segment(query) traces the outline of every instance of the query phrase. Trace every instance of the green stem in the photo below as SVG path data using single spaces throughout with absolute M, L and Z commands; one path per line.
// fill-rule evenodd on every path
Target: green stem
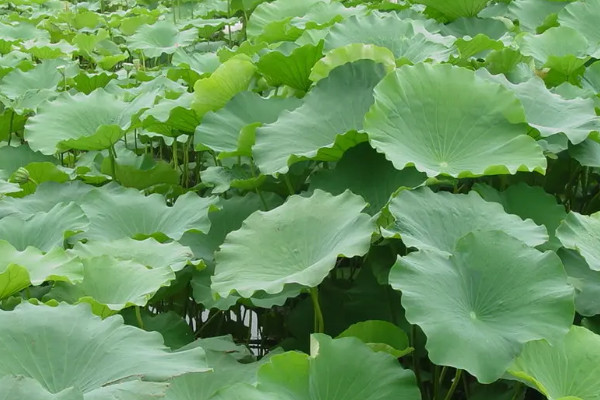
M 138 325 L 140 329 L 144 329 L 144 326 L 141 314 L 141 311 L 139 306 L 135 306 L 135 312 Z
M 412 324 L 410 333 L 411 345 L 415 350 L 413 350 L 412 355 L 413 369 L 418 386 L 423 392 L 424 390 L 421 377 L 419 361 L 417 353 L 416 336 L 417 338 L 417 326 Z
M 318 288 L 314 287 L 310 289 L 310 294 L 313 304 L 315 317 L 314 324 L 314 329 L 315 333 L 324 333 L 324 320 L 322 312 L 319 301 Z
M 512 400 L 516 400 L 520 399 L 520 398 L 523 393 L 523 389 L 525 388 L 523 384 L 519 382 L 518 382 L 515 384 L 514 393 L 511 399 Z
M 114 147 L 114 145 L 112 145 L 108 148 L 111 162 L 111 167 L 113 180 L 114 182 L 118 182 L 116 171 L 116 157 L 117 159 L 116 153 Z
M 178 150 L 177 145 L 178 141 L 176 137 L 174 141 L 173 140 L 172 151 L 172 159 L 173 167 L 176 171 L 177 170 L 179 166 L 178 161 Z
M 439 400 L 441 395 L 440 390 L 441 392 L 440 377 L 440 368 L 438 365 L 434 365 L 433 382 L 433 399 L 435 400 Z
M 14 119 L 15 111 L 11 109 L 11 115 L 9 123 L 8 142 L 9 147 L 10 145 L 12 136 L 13 124 Z
M 192 136 L 189 136 L 188 139 L 185 144 L 183 158 L 183 187 L 187 188 L 188 187 L 189 179 L 189 149 L 192 138 Z
M 288 190 L 290 195 L 294 195 L 295 194 L 295 190 L 294 190 L 288 175 L 286 173 L 284 176 L 284 181 Z
M 451 386 L 444 399 L 445 400 L 450 400 L 452 397 L 461 379 L 462 370 L 457 368 L 456 373 Z
M 261 190 L 257 187 L 256 186 L 255 190 L 261 201 L 263 205 L 264 209 L 264 211 L 269 211 L 269 208 Z M 251 158 L 250 163 L 250 167 L 253 178 L 256 179 L 257 177 L 256 170 L 254 164 L 254 162 Z

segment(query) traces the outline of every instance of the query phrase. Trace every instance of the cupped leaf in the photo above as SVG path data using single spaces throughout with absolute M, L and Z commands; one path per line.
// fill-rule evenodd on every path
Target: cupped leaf
M 595 315 L 600 314 L 600 304 L 598 301 L 600 294 L 600 271 L 591 270 L 589 266 L 581 255 L 575 251 L 562 248 L 557 253 L 562 261 L 569 279 L 570 284 L 575 288 L 575 307 L 577 312 L 582 315 L 590 317 Z
M 510 367 L 508 371 L 512 376 L 543 393 L 548 399 L 567 400 L 597 400 L 600 396 L 600 382 L 596 379 L 600 371 L 600 365 L 597 361 L 600 357 L 600 336 L 582 327 L 573 326 L 563 340 L 558 343 L 551 345 L 543 340 L 536 341 L 526 344 L 521 354 Z
M 450 2 L 442 0 L 416 0 L 416 2 L 427 5 L 430 8 L 441 14 L 447 19 L 452 20 L 462 17 L 471 17 L 475 16 L 486 7 L 490 0 L 457 0 Z
M 495 202 L 501 204 L 506 212 L 510 214 L 515 214 L 524 219 L 532 219 L 536 224 L 545 226 L 550 238 L 547 244 L 547 249 L 557 250 L 561 245 L 555 235 L 555 231 L 567 214 L 563 205 L 558 204 L 556 198 L 540 187 L 530 186 L 522 183 L 509 186 L 506 190 L 500 192 L 488 185 L 478 184 L 474 185 L 473 189 L 481 195 L 486 201 Z
M 309 12 L 310 9 L 320 4 L 329 2 L 321 0 L 307 0 L 299 2 L 294 0 L 279 0 L 272 2 L 265 2 L 257 6 L 248 22 L 247 30 L 247 34 L 249 38 L 255 41 L 261 40 L 268 41 L 294 40 L 301 35 L 302 30 L 296 27 L 289 25 L 289 21 L 294 17 L 302 16 Z
M 46 252 L 56 247 L 62 247 L 66 238 L 73 233 L 86 229 L 89 223 L 88 219 L 80 207 L 73 203 L 66 204 L 61 202 L 47 212 L 39 212 L 30 217 L 20 215 L 8 216 L 0 219 L 0 239 L 6 240 L 19 250 L 25 250 L 29 245 Z
M 228 60 L 220 66 L 207 78 L 198 80 L 194 85 L 194 94 L 195 98 L 192 102 L 192 107 L 200 117 L 210 111 L 214 111 L 224 106 L 238 93 L 247 89 L 256 70 L 256 66 L 254 66 L 248 57 L 237 56 Z
M 407 190 L 402 191 L 389 203 L 389 211 L 394 219 L 393 223 L 384 229 L 383 234 L 387 236 L 400 236 L 406 246 L 443 252 L 451 254 L 458 240 L 469 232 L 487 231 L 492 227 L 522 241 L 531 247 L 544 243 L 548 238 L 545 228 L 537 225 L 531 220 L 522 221 L 518 216 L 509 214 L 498 204 L 487 202 L 474 192 L 465 195 L 442 192 L 435 193 L 426 188 L 411 191 Z
M 203 349 L 198 348 L 191 350 L 171 353 L 165 347 L 159 334 L 146 332 L 124 324 L 120 315 L 103 320 L 91 314 L 88 305 L 73 306 L 62 304 L 56 307 L 36 306 L 26 303 L 19 306 L 13 311 L 0 311 L 0 321 L 3 328 L 0 334 L 0 349 L 3 355 L 0 359 L 0 377 L 19 375 L 35 379 L 47 390 L 54 393 L 74 387 L 86 393 L 105 386 L 118 385 L 117 381 L 139 375 L 151 382 L 165 380 L 184 373 L 206 371 Z
M 328 76 L 330 71 L 344 64 L 354 62 L 363 59 L 370 59 L 385 66 L 387 73 L 396 68 L 396 63 L 392 52 L 386 48 L 360 43 L 354 43 L 337 48 L 329 52 L 315 64 L 310 75 L 310 80 L 316 82 Z
M 364 16 L 353 16 L 333 26 L 325 39 L 325 50 L 329 50 L 355 43 L 371 44 L 380 47 L 389 48 L 397 59 L 406 59 L 413 63 L 417 63 L 430 59 L 438 61 L 447 61 L 452 51 L 453 39 L 431 34 L 423 27 L 413 23 L 409 20 L 404 20 L 393 13 L 378 14 L 374 13 Z
M 515 96 L 500 85 L 478 78 L 474 72 L 462 68 L 445 65 L 419 64 L 415 66 L 403 66 L 384 78 L 375 88 L 375 102 L 365 117 L 364 128 L 368 134 L 371 145 L 386 156 L 398 170 L 409 164 L 431 176 L 442 174 L 460 177 L 512 173 L 519 171 L 535 171 L 543 173 L 546 167 L 546 161 L 541 149 L 531 137 L 527 136 L 524 124 L 525 118 L 522 106 Z
M 431 360 L 438 365 L 447 365 L 466 370 L 483 383 L 490 383 L 500 378 L 512 361 L 520 352 L 524 344 L 532 340 L 547 339 L 556 344 L 567 332 L 574 315 L 573 294 L 560 260 L 554 252 L 543 253 L 500 231 L 470 233 L 458 240 L 455 248 L 448 254 L 426 249 L 398 259 L 390 274 L 390 283 L 394 289 L 402 291 L 402 301 L 408 321 L 421 327 L 427 337 L 426 347 Z
M 357 323 L 352 325 L 340 334 L 337 338 L 344 337 L 355 337 L 368 345 L 373 351 L 384 351 L 396 357 L 401 357 L 411 352 L 412 348 L 409 347 L 409 340 L 407 334 L 399 327 L 387 321 L 374 320 L 370 320 Z
M 195 230 L 203 232 L 207 232 L 210 227 L 208 212 L 215 200 L 214 198 L 201 198 L 191 191 L 179 197 L 170 208 L 165 203 L 165 199 L 162 195 L 154 194 L 146 196 L 134 189 L 118 189 L 113 191 L 106 189 L 99 189 L 89 193 L 82 201 L 81 206 L 90 221 L 90 228 L 83 234 L 87 239 L 106 240 L 114 240 L 128 237 L 141 238 L 157 235 L 161 238 L 168 237 L 175 240 L 180 239 L 185 232 Z
M 319 150 L 332 150 L 339 159 L 345 149 L 352 146 L 342 146 L 341 152 L 335 150 L 337 138 L 347 132 L 362 130 L 363 117 L 373 102 L 373 89 L 384 74 L 384 67 L 370 60 L 362 60 L 343 65 L 333 70 L 326 79 L 322 79 L 305 97 L 302 105 L 292 111 L 284 111 L 276 122 L 261 127 L 256 130 L 256 144 L 253 149 L 256 162 L 261 172 L 268 175 L 287 172 L 290 164 L 305 158 L 319 158 Z M 333 154 L 327 154 L 328 160 Z
M 282 111 L 286 110 L 290 111 L 300 105 L 301 101 L 295 97 L 289 98 L 264 98 L 253 92 L 241 92 L 228 102 L 221 110 L 206 113 L 202 122 L 196 129 L 194 139 L 198 150 L 202 146 L 207 147 L 219 154 L 219 158 L 241 155 L 251 156 L 251 148 L 255 140 L 255 130 L 257 126 L 275 122 Z
M 592 270 L 600 272 L 600 211 L 590 215 L 584 215 L 571 211 L 556 230 L 556 235 L 564 247 L 578 251 L 581 254 Z
M 137 262 L 129 260 L 120 260 L 108 255 L 104 255 L 97 257 L 89 258 L 81 260 L 83 265 L 83 281 L 74 284 L 59 282 L 52 289 L 46 297 L 72 303 L 79 302 L 89 302 L 92 306 L 94 313 L 103 316 L 110 315 L 117 311 L 130 306 L 145 306 L 150 298 L 163 286 L 167 285 L 176 278 L 174 272 L 168 268 L 150 268 Z
M 131 116 L 137 111 L 134 104 L 129 104 L 110 94 L 101 88 L 88 95 L 80 93 L 71 96 L 66 94 L 40 108 L 38 113 L 29 119 L 25 127 L 25 138 L 33 150 L 42 152 L 44 154 L 53 154 L 59 151 L 64 151 L 72 148 L 82 150 L 101 150 L 109 147 L 121 138 L 131 122 Z
M 369 204 L 365 211 L 372 215 L 378 213 L 388 202 L 392 194 L 401 187 L 415 188 L 425 182 L 426 175 L 410 167 L 400 171 L 394 168 L 392 164 L 380 153 L 376 152 L 368 143 L 361 143 L 345 152 L 342 158 L 336 165 L 334 169 L 318 171 L 311 176 L 310 189 L 320 189 L 336 195 L 340 194 L 348 189 L 354 193 L 363 197 Z
M 513 84 L 502 75 L 492 75 L 483 69 L 478 71 L 478 75 L 501 84 L 513 92 L 521 102 L 525 111 L 526 120 L 529 125 L 538 130 L 544 138 L 559 133 L 564 133 L 573 144 L 581 143 L 593 132 L 600 133 L 600 117 L 596 116 L 594 101 L 590 99 L 579 98 L 567 99 L 548 90 L 542 80 L 536 77 L 524 82 Z
M 277 49 L 263 55 L 257 63 L 258 71 L 263 74 L 269 83 L 274 86 L 286 85 L 302 91 L 307 91 L 311 85 L 309 78 L 313 66 L 322 56 L 323 43 L 321 42 L 315 46 L 310 44 L 294 48 L 290 51 Z
M 360 212 L 367 206 L 363 199 L 347 191 L 337 197 L 317 189 L 311 197 L 292 196 L 281 206 L 266 212 L 257 211 L 246 219 L 241 229 L 228 234 L 220 250 L 216 255 L 216 268 L 212 283 L 212 289 L 224 298 L 234 291 L 246 298 L 258 291 L 274 294 L 281 292 L 285 285 L 316 287 L 335 266 L 336 259 L 340 256 L 351 257 L 364 254 L 368 251 L 371 235 L 374 230 L 374 224 L 367 214 Z M 264 243 L 269 243 L 268 247 L 264 249 Z M 255 250 L 263 247 L 260 253 Z
M 393 356 L 380 352 L 374 352 L 365 344 L 358 339 L 349 337 L 333 339 L 323 334 L 314 334 L 311 338 L 311 356 L 295 352 L 289 352 L 271 357 L 270 362 L 261 367 L 258 373 L 258 389 L 269 393 L 281 393 L 285 398 L 301 400 L 315 400 L 319 399 L 338 400 L 388 400 L 397 399 L 416 400 L 421 398 L 413 372 L 403 369 Z
M 129 49 L 142 51 L 146 57 L 159 57 L 162 53 L 173 54 L 177 48 L 192 45 L 197 38 L 198 34 L 195 28 L 182 31 L 179 31 L 175 25 L 168 21 L 159 21 L 152 25 L 143 25 L 139 27 L 133 35 L 127 39 Z

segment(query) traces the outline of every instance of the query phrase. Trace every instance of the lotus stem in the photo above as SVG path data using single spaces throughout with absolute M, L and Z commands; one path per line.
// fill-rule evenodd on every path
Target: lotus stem
M 445 400 L 450 400 L 452 397 L 461 379 L 462 371 L 462 370 L 457 368 L 456 373 L 451 386 L 444 399 Z
M 116 153 L 114 147 L 114 145 L 112 145 L 108 148 L 111 162 L 111 167 L 113 180 L 114 182 L 118 182 L 116 171 L 116 157 L 117 159 Z
M 284 181 L 288 190 L 290 195 L 294 195 L 295 193 L 295 191 L 287 174 L 285 174 L 284 177 Z
M 135 313 L 138 325 L 140 329 L 144 329 L 144 326 L 141 314 L 141 311 L 139 306 L 135 306 Z
M 313 304 L 315 317 L 314 324 L 314 329 L 315 333 L 324 333 L 324 320 L 321 308 L 319 302 L 318 287 L 314 287 L 310 289 L 310 294 Z

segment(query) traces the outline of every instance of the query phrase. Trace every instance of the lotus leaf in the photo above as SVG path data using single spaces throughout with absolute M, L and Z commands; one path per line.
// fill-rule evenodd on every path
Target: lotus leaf
M 566 217 L 556 231 L 556 235 L 564 247 L 578 251 L 583 257 L 593 271 L 600 271 L 600 246 L 598 246 L 600 238 L 600 211 L 590 215 L 584 215 L 571 211 Z
M 139 27 L 133 35 L 128 38 L 128 46 L 133 50 L 139 50 L 143 52 L 145 56 L 150 58 L 159 56 L 163 53 L 171 54 L 175 52 L 177 48 L 192 45 L 197 36 L 197 29 L 191 29 L 180 31 L 170 22 L 166 21 L 159 21 L 152 25 L 143 25 Z

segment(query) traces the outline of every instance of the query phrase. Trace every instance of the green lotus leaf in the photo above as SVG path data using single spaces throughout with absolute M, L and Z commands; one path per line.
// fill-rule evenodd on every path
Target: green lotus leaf
M 426 347 L 431 361 L 439 365 L 447 365 L 466 370 L 482 383 L 490 383 L 500 378 L 512 361 L 520 352 L 524 344 L 532 340 L 547 339 L 556 344 L 567 332 L 574 316 L 573 291 L 569 285 L 560 259 L 552 252 L 543 253 L 500 231 L 481 231 L 467 234 L 457 241 L 456 246 L 449 254 L 427 249 L 399 258 L 390 273 L 390 283 L 394 289 L 402 291 L 402 302 L 408 321 L 421 327 L 427 337 Z
M 560 59 L 572 59 L 579 62 L 573 66 L 573 71 L 562 70 L 566 73 L 574 71 L 587 61 L 587 57 L 590 53 L 590 44 L 583 35 L 576 30 L 565 26 L 551 28 L 538 35 L 534 35 L 528 34 L 521 39 L 520 48 L 521 53 L 525 55 L 531 56 L 542 64 L 551 67 L 557 66 Z
M 591 167 L 600 168 L 600 143 L 591 139 L 587 139 L 580 143 L 575 146 L 570 146 L 568 151 L 570 156 L 579 162 L 582 166 L 586 166 Z
M 477 36 L 482 35 L 496 41 L 502 38 L 507 32 L 507 25 L 501 20 L 489 18 L 471 17 L 463 17 L 455 20 L 448 24 L 442 25 L 440 27 L 441 33 L 463 39 L 474 38 Z
M 89 392 L 84 395 L 84 400 L 145 400 L 155 398 L 163 398 L 166 390 L 169 385 L 168 383 L 148 382 L 140 380 L 131 380 L 120 384 L 107 386 Z
M 508 89 L 512 91 L 521 102 L 525 111 L 527 123 L 540 132 L 541 136 L 546 137 L 560 133 L 564 133 L 573 144 L 581 143 L 593 132 L 600 132 L 600 119 L 595 112 L 593 100 L 580 98 L 568 99 L 549 91 L 541 79 L 535 78 L 516 84 L 511 83 L 502 75 L 492 75 L 483 70 L 479 70 L 478 75 L 501 84 Z
M 80 94 L 61 96 L 57 99 L 40 107 L 38 113 L 29 119 L 25 127 L 25 138 L 34 151 L 39 151 L 44 154 L 54 154 L 58 151 L 64 151 L 72 148 L 82 150 L 100 150 L 110 147 L 124 135 L 124 131 L 129 128 L 132 115 L 139 111 L 134 103 L 127 103 L 108 93 L 101 88 L 88 95 Z
M 66 281 L 74 282 L 82 280 L 82 264 L 73 256 L 67 253 L 61 248 L 57 247 L 45 253 L 33 247 L 28 247 L 20 252 L 7 241 L 0 240 L 0 252 L 2 255 L 2 260 L 0 267 L 9 269 L 12 266 L 16 266 L 27 272 L 27 282 L 37 286 L 46 281 Z
M 0 197 L 5 194 L 12 193 L 20 192 L 22 190 L 20 186 L 14 183 L 8 182 L 4 180 L 0 179 Z
M 175 278 L 174 272 L 169 268 L 150 268 L 135 261 L 127 260 L 120 260 L 108 255 L 103 255 L 98 257 L 82 259 L 83 269 L 83 281 L 73 284 L 58 281 L 46 297 L 72 303 L 79 302 L 90 302 L 95 313 L 102 316 L 110 315 L 127 307 L 134 306 L 145 306 L 150 299 L 161 287 L 166 286 Z
M 522 241 L 530 246 L 536 246 L 548 241 L 546 230 L 543 226 L 538 226 L 531 220 L 522 221 L 518 216 L 506 213 L 500 204 L 487 202 L 474 192 L 465 195 L 446 192 L 435 193 L 427 188 L 412 191 L 406 190 L 402 191 L 392 199 L 388 207 L 391 214 L 395 221 L 383 231 L 384 236 L 400 237 L 406 246 L 421 249 L 434 250 L 451 254 L 458 240 L 469 232 L 487 231 L 492 227 Z M 427 203 L 427 207 L 422 206 Z
M 24 167 L 35 162 L 52 162 L 56 163 L 58 161 L 53 157 L 44 155 L 39 152 L 32 151 L 30 147 L 26 145 L 22 145 L 17 147 L 7 146 L 0 148 L 0 177 L 7 179 L 16 171 L 21 167 Z
M 71 181 L 61 184 L 54 182 L 46 182 L 39 185 L 36 192 L 23 198 L 19 198 L 5 197 L 0 200 L 0 219 L 9 215 L 21 216 L 24 221 L 25 220 L 37 213 L 47 213 L 59 203 L 80 202 L 86 194 L 95 189 L 95 186 L 87 185 L 79 181 Z M 2 159 L 0 156 L 0 164 Z
M 4 103 L 5 109 L 0 115 L 0 141 L 4 141 L 8 139 L 14 132 L 18 132 L 23 130 L 24 125 L 26 121 L 26 116 L 17 113 L 21 111 L 17 111 L 11 107 L 16 106 L 14 103 L 8 100 L 5 102 L 3 97 L 0 94 L 0 103 Z
M 600 0 L 586 0 L 585 2 L 581 1 L 569 3 L 567 5 L 558 15 L 558 21 L 560 25 L 574 29 L 581 33 L 591 44 L 600 45 L 600 33 L 597 28 L 597 22 L 600 17 Z
M 210 111 L 214 111 L 224 106 L 238 93 L 247 89 L 256 70 L 256 66 L 253 65 L 248 57 L 237 56 L 228 60 L 216 69 L 210 77 L 198 80 L 194 86 L 194 99 L 192 103 L 192 108 L 201 116 Z
M 274 86 L 286 85 L 302 91 L 307 91 L 310 87 L 312 83 L 309 77 L 314 64 L 322 57 L 323 42 L 321 42 L 315 46 L 310 44 L 290 49 L 285 48 L 283 45 L 276 49 L 263 55 L 257 63 L 258 70 L 266 79 L 268 83 Z
M 89 223 L 88 219 L 80 207 L 74 203 L 59 203 L 47 212 L 39 212 L 29 217 L 20 215 L 11 215 L 0 219 L 0 239 L 6 240 L 18 250 L 23 252 L 29 245 L 43 251 L 49 251 L 55 247 L 62 247 L 65 238 L 75 232 L 85 230 Z
M 159 57 L 162 53 L 172 54 L 180 47 L 186 47 L 194 43 L 198 35 L 196 28 L 180 31 L 170 21 L 159 21 L 152 25 L 143 25 L 138 28 L 134 34 L 127 39 L 128 47 L 132 50 L 139 50 L 148 58 Z
M 380 352 L 374 352 L 365 344 L 358 339 L 349 337 L 333 339 L 323 334 L 312 334 L 311 339 L 311 356 L 296 352 L 289 352 L 271 357 L 269 362 L 260 368 L 258 375 L 258 389 L 268 393 L 279 393 L 286 399 L 311 400 L 323 399 L 334 400 L 386 400 L 397 399 L 416 400 L 421 398 L 413 372 L 402 368 L 393 356 Z
M 425 181 L 426 175 L 417 171 L 411 167 L 399 171 L 381 154 L 372 149 L 368 143 L 362 143 L 348 150 L 336 165 L 334 169 L 318 171 L 311 176 L 311 188 L 321 189 L 335 195 L 342 194 L 347 188 L 354 193 L 362 196 L 369 204 L 365 211 L 372 215 L 377 213 L 389 202 L 391 194 L 402 187 L 412 188 L 420 185 Z
M 85 394 L 104 387 L 128 387 L 130 383 L 116 383 L 122 379 L 142 375 L 149 385 L 156 387 L 152 382 L 162 381 L 184 373 L 206 371 L 203 350 L 199 348 L 172 353 L 166 349 L 159 334 L 146 332 L 124 324 L 120 315 L 103 320 L 91 314 L 88 305 L 74 306 L 63 304 L 56 307 L 38 306 L 24 303 L 11 312 L 0 311 L 0 322 L 3 327 L 0 337 L 0 349 L 3 355 L 0 361 L 0 377 L 18 375 L 35 379 L 51 394 L 75 387 Z
M 310 80 L 316 82 L 328 76 L 331 70 L 347 63 L 351 63 L 363 59 L 369 59 L 384 65 L 387 73 L 395 69 L 396 65 L 393 53 L 386 48 L 360 43 L 354 43 L 334 49 L 329 52 L 322 58 L 316 62 L 310 74 Z
M 316 190 L 311 197 L 292 196 L 281 206 L 267 212 L 257 211 L 246 219 L 241 229 L 228 234 L 216 257 L 216 268 L 212 283 L 212 289 L 224 298 L 234 291 L 244 297 L 250 297 L 258 291 L 274 294 L 281 292 L 285 285 L 315 287 L 326 277 L 330 270 L 334 268 L 337 256 L 351 257 L 364 254 L 368 251 L 371 235 L 374 230 L 374 224 L 367 214 L 360 212 L 367 206 L 363 199 L 347 191 L 337 197 L 320 190 Z M 272 243 L 270 247 L 259 254 L 255 250 L 260 243 Z
M 409 340 L 407 334 L 399 327 L 387 321 L 374 320 L 370 320 L 357 323 L 352 325 L 340 334 L 337 338 L 346 337 L 355 337 L 368 345 L 373 351 L 385 351 L 397 358 L 401 357 L 411 352 L 413 349 L 409 347 Z
M 186 67 L 198 74 L 213 73 L 220 65 L 219 57 L 214 53 L 197 53 L 193 52 L 189 53 L 185 50 L 180 48 L 173 53 L 172 64 L 176 66 Z
M 288 166 L 299 159 L 317 157 L 320 149 L 336 148 L 338 136 L 351 131 L 358 131 L 362 129 L 364 115 L 373 102 L 373 89 L 384 74 L 384 67 L 370 60 L 361 60 L 353 63 L 346 64 L 333 70 L 326 79 L 321 80 L 304 98 L 303 104 L 292 111 L 284 111 L 277 121 L 256 129 L 256 144 L 253 149 L 255 160 L 261 172 L 267 175 L 288 172 Z M 321 111 L 328 110 L 327 114 Z M 345 93 L 340 98 L 340 93 Z
M 586 70 L 583 77 L 582 81 L 582 85 L 586 88 L 590 88 L 594 93 L 600 93 L 600 62 L 596 61 L 589 66 Z
M 75 388 L 70 388 L 55 394 L 48 392 L 40 383 L 33 379 L 22 376 L 12 376 L 8 375 L 0 379 L 0 399 L 5 400 L 20 400 L 25 399 L 48 400 L 84 400 L 83 394 Z
M 57 42 L 52 42 L 46 39 L 35 39 L 37 40 L 27 41 L 22 43 L 21 46 L 24 51 L 41 60 L 63 58 L 68 58 L 76 49 L 76 48 L 63 39 Z
M 9 73 L 0 80 L 0 90 L 4 95 L 13 100 L 24 96 L 29 91 L 38 92 L 45 89 L 55 90 L 62 77 L 56 68 L 65 63 L 53 60 L 49 60 L 37 65 L 32 69 L 27 71 L 23 71 L 19 69 L 15 69 Z
M 600 395 L 600 383 L 596 378 L 600 372 L 600 366 L 596 361 L 600 356 L 600 336 L 582 327 L 573 326 L 562 342 L 551 345 L 543 340 L 532 342 L 525 345 L 523 351 L 508 370 L 512 376 L 543 393 L 549 400 L 597 400 Z
M 403 66 L 385 77 L 375 88 L 375 102 L 365 117 L 364 127 L 372 147 L 385 154 L 398 170 L 408 165 L 412 165 L 429 176 L 444 174 L 457 177 L 513 173 L 519 171 L 535 171 L 543 173 L 546 167 L 546 161 L 541 149 L 531 137 L 527 136 L 524 124 L 525 118 L 522 106 L 514 95 L 499 85 L 479 78 L 470 70 L 448 65 L 419 64 L 415 66 Z
M 556 14 L 566 6 L 569 2 L 541 0 L 513 0 L 508 7 L 509 15 L 519 21 L 519 29 L 530 32 L 536 32 L 536 28 L 542 25 L 548 16 L 552 14 Z
M 210 400 L 286 400 L 289 398 L 279 393 L 264 392 L 251 385 L 242 383 L 237 383 L 232 386 L 226 387 L 218 391 L 214 396 L 210 397 Z
M 169 136 L 177 136 L 183 132 L 193 132 L 200 122 L 200 119 L 194 110 L 190 108 L 195 95 L 188 93 L 184 93 L 176 99 L 163 99 L 141 115 L 140 118 L 143 122 L 143 127 L 151 131 L 163 134 Z
M 569 279 L 570 284 L 575 288 L 575 307 L 577 312 L 582 315 L 590 317 L 595 315 L 600 314 L 600 305 L 597 300 L 600 295 L 600 271 L 593 271 L 582 256 L 574 250 L 569 250 L 562 248 L 557 253 L 562 261 Z
M 447 38 L 429 33 L 423 26 L 415 25 L 409 20 L 404 20 L 392 13 L 379 14 L 373 13 L 366 16 L 358 16 L 350 17 L 332 27 L 325 39 L 325 50 L 331 50 L 354 43 L 363 43 L 388 48 L 397 59 L 406 59 L 413 63 L 417 63 L 430 59 L 438 61 L 446 61 L 450 57 L 453 38 Z
M 3 40 L 10 41 L 24 41 L 36 39 L 50 39 L 49 33 L 45 30 L 41 29 L 37 29 L 34 24 L 24 22 L 14 25 L 0 23 L 0 36 Z
M 184 346 L 189 344 L 194 341 L 194 333 L 192 327 L 179 315 L 173 311 L 169 311 L 157 314 L 154 314 L 149 311 L 141 310 L 140 314 L 143 325 L 143 329 L 147 331 L 155 331 L 160 333 L 164 340 L 165 345 L 174 350 L 179 349 Z M 121 312 L 126 324 L 136 326 L 139 324 L 134 308 L 129 308 Z
M 28 195 L 34 192 L 39 184 L 45 182 L 54 182 L 63 183 L 69 181 L 70 177 L 63 167 L 58 166 L 51 162 L 33 162 L 24 167 L 27 172 L 27 181 L 20 183 L 23 195 Z M 17 176 L 21 170 L 18 170 L 11 176 L 11 180 L 18 180 Z
M 529 186 L 523 183 L 509 186 L 506 190 L 500 192 L 489 186 L 480 184 L 474 185 L 473 189 L 479 193 L 485 200 L 501 204 L 506 212 L 510 214 L 515 214 L 525 220 L 529 219 L 533 220 L 536 224 L 545 226 L 550 238 L 544 249 L 558 250 L 562 245 L 556 237 L 555 231 L 567 214 L 563 205 L 557 204 L 556 198 L 552 195 L 544 191 L 542 187 Z
M 77 243 L 69 253 L 84 259 L 98 257 L 108 254 L 117 259 L 122 260 L 130 260 L 153 269 L 167 268 L 175 272 L 182 270 L 187 264 L 197 264 L 198 262 L 193 261 L 194 256 L 190 248 L 183 246 L 177 242 L 160 243 L 153 238 L 148 238 L 144 240 L 136 240 L 129 238 L 107 241 L 92 241 L 85 243 Z
M 220 110 L 206 113 L 202 122 L 195 130 L 194 142 L 198 151 L 203 146 L 219 153 L 219 158 L 242 155 L 251 157 L 251 148 L 255 140 L 254 133 L 257 126 L 275 122 L 282 111 L 286 110 L 290 111 L 300 105 L 301 101 L 295 97 L 289 98 L 264 98 L 253 92 L 240 92 Z
M 501 41 L 491 39 L 487 36 L 483 34 L 479 34 L 474 37 L 469 39 L 460 38 L 454 43 L 462 59 L 468 59 L 473 57 L 478 58 L 482 58 L 490 51 L 494 50 L 498 51 L 505 47 Z
M 564 247 L 578 251 L 581 254 L 592 270 L 596 271 L 600 271 L 600 246 L 597 245 L 600 243 L 600 211 L 590 215 L 584 215 L 571 211 L 556 230 L 556 235 Z
M 252 171 L 252 167 L 246 164 L 241 165 L 234 165 L 230 168 L 220 167 L 209 167 L 202 171 L 201 176 L 202 182 L 212 188 L 212 194 L 220 194 L 225 192 L 231 188 L 246 190 L 253 190 L 259 187 L 264 183 L 266 176 L 262 175 L 257 176 L 253 176 Z
M 81 205 L 90 222 L 89 229 L 83 234 L 87 239 L 104 240 L 114 240 L 128 237 L 141 238 L 158 235 L 161 239 L 165 236 L 175 240 L 180 239 L 185 232 L 193 230 L 207 232 L 210 227 L 208 216 L 209 209 L 214 202 L 214 198 L 201 198 L 191 191 L 179 197 L 171 207 L 166 206 L 164 197 L 158 194 L 144 195 L 135 189 L 120 189 L 113 191 L 98 189 L 86 195 Z
M 162 183 L 175 185 L 179 183 L 180 179 L 180 174 L 168 163 L 162 160 L 156 161 L 151 155 L 145 154 L 138 156 L 135 152 L 128 150 L 123 146 L 115 146 L 116 150 L 116 156 L 114 170 L 116 174 L 116 179 L 122 186 L 143 189 Z M 112 176 L 113 174 L 112 161 L 110 157 L 105 157 L 102 161 L 100 168 L 101 173 Z
M 4 269 L 0 269 L 0 299 L 6 299 L 13 295 L 30 286 L 30 281 L 27 269 L 24 268 L 16 264 L 9 263 Z M 2 250 L 0 246 L 0 251 Z
M 310 9 L 322 3 L 329 3 L 329 1 L 319 0 L 308 0 L 300 2 L 292 0 L 277 0 L 273 2 L 266 2 L 257 6 L 248 22 L 247 31 L 248 38 L 256 42 L 260 40 L 271 42 L 287 40 L 294 40 L 300 36 L 302 30 L 298 28 L 290 26 L 289 21 L 294 17 L 305 15 Z
M 417 0 L 416 2 L 423 4 L 441 14 L 450 21 L 462 17 L 472 17 L 477 16 L 478 13 L 486 7 L 490 0 L 457 0 L 450 2 L 442 0 Z

